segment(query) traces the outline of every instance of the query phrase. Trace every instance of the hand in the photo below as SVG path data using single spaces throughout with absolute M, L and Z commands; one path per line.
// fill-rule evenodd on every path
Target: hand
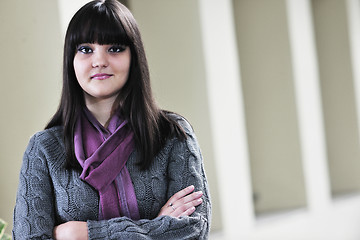
M 87 224 L 86 222 L 76 221 L 70 221 L 59 225 L 55 227 L 53 232 L 55 240 L 88 240 L 88 231 Z
M 162 207 L 158 216 L 161 216 L 166 215 L 174 217 L 189 216 L 195 211 L 195 207 L 201 204 L 202 202 L 201 196 L 204 194 L 201 191 L 197 192 L 193 192 L 194 190 L 194 186 L 190 186 L 178 192 L 171 197 L 166 204 Z

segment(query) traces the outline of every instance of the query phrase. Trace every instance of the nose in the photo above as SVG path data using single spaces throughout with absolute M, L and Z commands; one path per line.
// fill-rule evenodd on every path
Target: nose
M 107 67 L 109 63 L 108 62 L 107 56 L 105 52 L 101 51 L 98 51 L 93 53 L 92 67 L 94 68 L 99 67 L 104 68 L 102 67 Z

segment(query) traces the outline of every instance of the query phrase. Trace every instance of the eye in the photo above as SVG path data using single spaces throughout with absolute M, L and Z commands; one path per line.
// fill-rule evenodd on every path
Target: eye
M 116 46 L 111 46 L 108 51 L 112 53 L 118 53 L 122 52 L 126 50 L 126 46 L 120 45 L 114 45 Z
M 80 52 L 84 54 L 88 54 L 93 52 L 92 48 L 88 46 L 79 46 L 78 48 L 78 52 Z

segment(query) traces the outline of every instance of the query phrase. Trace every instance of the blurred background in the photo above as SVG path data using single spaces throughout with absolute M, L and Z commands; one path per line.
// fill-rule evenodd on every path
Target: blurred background
M 154 93 L 160 106 L 185 116 L 193 125 L 201 147 L 212 196 L 213 208 L 211 239 L 280 240 L 360 240 L 360 142 L 359 138 L 360 100 L 360 0 L 127 0 L 122 2 L 130 8 L 138 22 L 149 61 Z M 30 137 L 37 131 L 42 130 L 57 108 L 61 92 L 63 39 L 69 19 L 87 0 L 12 0 L 0 2 L 0 65 L 1 73 L 0 102 L 1 106 L 0 183 L 0 217 L 9 222 L 11 232 L 13 211 L 22 156 Z

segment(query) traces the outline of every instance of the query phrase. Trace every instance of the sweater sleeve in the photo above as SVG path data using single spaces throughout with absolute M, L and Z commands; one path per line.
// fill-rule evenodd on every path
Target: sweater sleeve
M 37 140 L 37 135 L 33 135 L 24 154 L 21 170 L 14 212 L 14 216 L 13 239 L 52 239 L 52 234 L 54 226 L 54 220 L 53 193 L 51 181 L 45 159 L 41 157 L 41 150 L 39 150 L 39 144 Z
M 203 203 L 197 207 L 195 212 L 191 216 L 185 217 L 175 218 L 168 216 L 162 216 L 151 220 L 143 219 L 136 221 L 123 217 L 99 221 L 88 221 L 89 239 L 208 239 L 209 229 L 210 229 L 211 207 L 207 181 L 205 175 L 201 154 L 196 138 L 189 124 L 184 119 L 180 124 L 184 129 L 188 136 L 186 141 L 177 140 L 173 146 L 169 156 L 168 171 L 168 176 L 169 180 L 167 194 L 167 199 L 180 190 L 190 185 L 195 185 L 195 191 L 203 191 Z

